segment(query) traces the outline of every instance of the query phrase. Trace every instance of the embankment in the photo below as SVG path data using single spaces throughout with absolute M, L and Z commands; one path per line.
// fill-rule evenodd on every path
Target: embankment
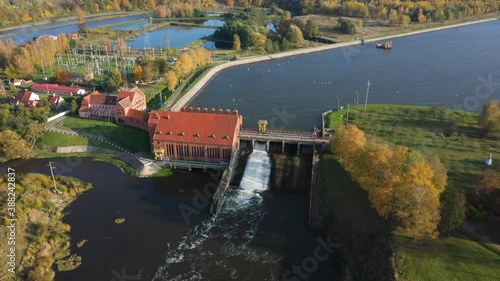
M 360 45 L 361 41 L 358 40 L 354 41 L 316 47 L 300 49 L 291 51 L 268 55 L 247 58 L 239 60 L 224 63 L 214 67 L 195 85 L 170 109 L 173 111 L 178 111 L 196 96 L 197 93 L 219 72 L 227 68 L 235 66 L 259 62 L 292 56 L 300 55 L 329 50 L 351 46 Z M 460 23 L 427 29 L 387 36 L 369 39 L 365 40 L 365 44 L 380 41 L 425 33 L 437 31 L 464 26 L 488 22 L 490 21 L 497 20 L 497 18 L 491 18 L 482 20 Z

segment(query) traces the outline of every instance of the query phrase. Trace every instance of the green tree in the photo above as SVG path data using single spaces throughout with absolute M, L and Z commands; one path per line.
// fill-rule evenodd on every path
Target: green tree
M 346 34 L 355 34 L 357 33 L 356 26 L 354 23 L 349 20 L 346 20 L 342 18 L 338 18 L 339 28 L 341 31 L 342 32 Z
M 13 159 L 26 159 L 32 157 L 33 153 L 32 149 L 30 147 L 27 142 L 23 139 L 15 132 L 11 130 L 5 130 L 0 133 L 0 156 L 8 160 Z
M 265 47 L 266 53 L 272 53 L 274 52 L 274 48 L 272 40 L 269 37 L 266 41 L 266 43 Z
M 441 201 L 441 220 L 439 228 L 442 233 L 446 233 L 449 237 L 451 234 L 451 232 L 459 228 L 463 223 L 466 217 L 465 213 L 466 203 L 466 198 L 463 191 L 460 190 L 452 185 L 449 185 L 441 195 L 440 199 Z
M 123 82 L 122 75 L 119 69 L 115 68 L 112 71 L 112 75 L 111 77 L 112 79 L 119 88 Z
M 304 36 L 309 39 L 310 39 L 318 35 L 319 31 L 318 29 L 318 25 L 311 20 L 307 20 L 305 27 Z
M 233 50 L 237 51 L 241 50 L 241 43 L 240 38 L 238 34 L 234 34 L 233 37 Z
M 75 99 L 72 99 L 71 103 L 70 104 L 70 109 L 72 114 L 76 114 L 78 113 L 78 109 L 79 107 Z
M 45 129 L 43 124 L 42 124 L 35 122 L 30 122 L 24 129 L 22 133 L 22 138 L 32 145 L 29 147 L 33 148 L 37 140 L 43 138 Z
M 167 70 L 167 61 L 163 58 L 156 58 L 155 61 L 154 60 L 157 69 L 158 75 L 162 76 L 163 75 L 164 75 Z
M 304 42 L 304 38 L 301 30 L 295 25 L 290 25 L 289 31 L 287 33 L 287 38 L 289 41 L 290 42 L 295 45 L 299 45 L 303 43 Z
M 480 115 L 479 123 L 485 130 L 490 136 L 495 136 L 500 134 L 500 101 L 496 100 L 490 100 L 487 104 L 483 105 L 483 110 Z

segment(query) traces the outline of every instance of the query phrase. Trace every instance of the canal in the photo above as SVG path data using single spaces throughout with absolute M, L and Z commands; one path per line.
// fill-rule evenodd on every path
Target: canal
M 364 103 L 368 79 L 371 83 L 368 103 L 454 106 L 476 112 L 481 110 L 481 105 L 494 98 L 500 99 L 500 56 L 498 52 L 500 48 L 500 20 L 487 23 L 467 26 L 441 31 L 394 39 L 392 50 L 376 49 L 373 44 L 363 45 L 279 59 L 229 68 L 217 74 L 200 92 L 189 105 L 195 107 L 222 108 L 237 109 L 244 117 L 244 127 L 255 127 L 258 119 L 268 119 L 270 128 L 309 130 L 321 124 L 321 113 L 329 109 L 336 109 L 340 98 L 340 106 L 356 104 L 359 94 L 359 103 Z

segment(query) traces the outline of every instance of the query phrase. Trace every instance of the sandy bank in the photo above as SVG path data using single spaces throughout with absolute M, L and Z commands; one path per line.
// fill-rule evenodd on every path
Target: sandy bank
M 189 90 L 171 109 L 173 111 L 178 111 L 191 100 L 195 97 L 198 92 L 220 71 L 230 67 L 252 63 L 299 55 L 347 47 L 362 44 L 359 40 L 354 41 L 322 46 L 317 47 L 300 49 L 286 52 L 247 58 L 235 61 L 227 62 L 216 66 L 208 71 L 204 77 L 198 81 L 198 83 Z M 443 30 L 453 28 L 475 24 L 483 23 L 497 20 L 497 18 L 491 18 L 482 20 L 461 23 L 416 31 L 381 37 L 369 39 L 365 39 L 365 43 L 369 43 L 402 37 Z

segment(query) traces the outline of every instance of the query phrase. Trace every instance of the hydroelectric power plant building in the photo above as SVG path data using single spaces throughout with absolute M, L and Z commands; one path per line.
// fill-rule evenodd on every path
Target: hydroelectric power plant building
M 230 161 L 232 153 L 238 144 L 238 136 L 242 126 L 243 118 L 239 115 L 237 110 L 232 111 L 228 109 L 224 111 L 221 109 L 216 110 L 213 108 L 209 110 L 206 108 L 200 109 L 199 107 L 195 109 L 191 107 L 187 108 L 183 107 L 180 112 L 154 110 L 150 113 L 148 121 L 148 128 L 152 152 L 157 160 L 177 160 L 207 162 L 217 163 Z

